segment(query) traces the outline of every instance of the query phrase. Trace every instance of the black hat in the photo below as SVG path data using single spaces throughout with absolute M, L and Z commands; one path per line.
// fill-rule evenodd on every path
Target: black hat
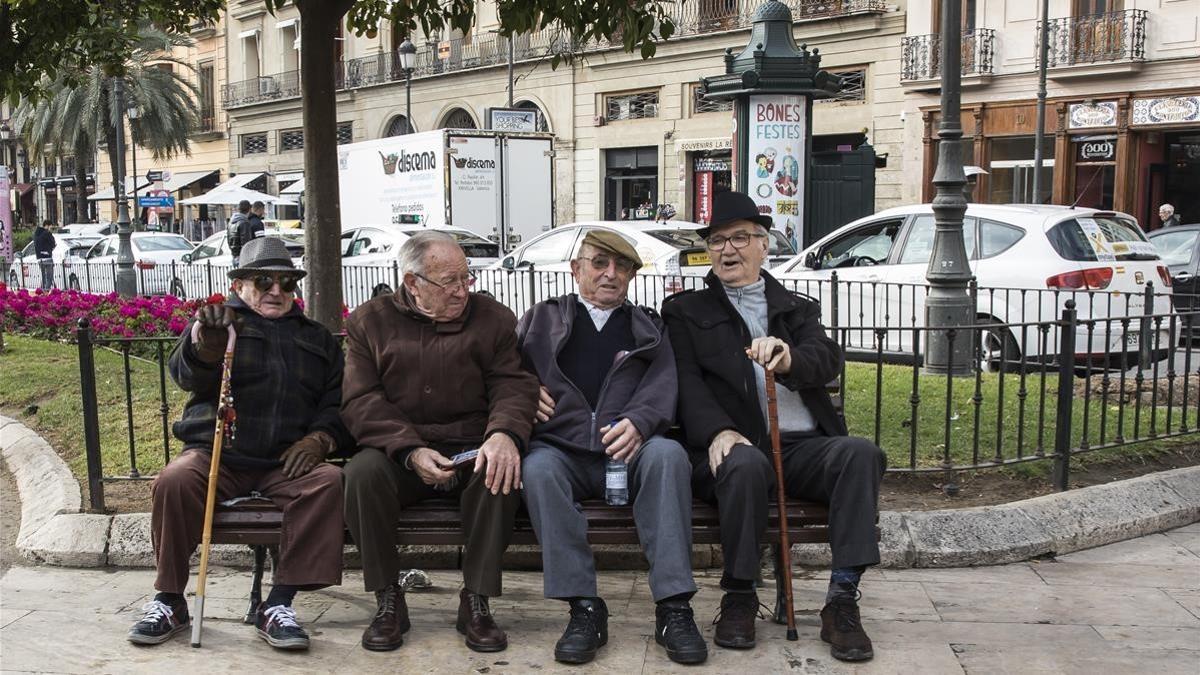
M 751 197 L 743 193 L 731 191 L 717 193 L 713 201 L 712 217 L 708 226 L 697 230 L 697 234 L 702 238 L 707 238 L 711 231 L 722 227 L 738 220 L 749 220 L 769 229 L 773 226 L 773 221 L 771 217 L 760 213 Z
M 296 268 L 287 247 L 279 237 L 271 236 L 259 236 L 243 246 L 239 258 L 240 266 L 227 273 L 230 279 L 247 277 L 259 272 L 291 272 L 297 279 L 302 278 L 306 275 L 306 271 Z

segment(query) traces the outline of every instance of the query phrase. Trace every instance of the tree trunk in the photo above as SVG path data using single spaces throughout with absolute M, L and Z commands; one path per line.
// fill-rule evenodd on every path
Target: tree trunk
M 77 147 L 75 153 L 76 211 L 77 222 L 92 222 L 89 216 L 86 184 L 87 176 L 87 164 L 90 157 L 89 148 L 85 147 Z
M 123 124 L 119 129 L 110 123 L 103 124 L 107 147 L 106 154 L 109 160 L 111 173 L 113 177 L 114 203 L 118 200 L 119 194 L 118 183 L 123 180 L 122 163 L 122 158 L 118 156 L 117 147 L 118 131 L 123 137 L 124 131 Z M 116 102 L 113 98 L 112 78 L 108 78 L 104 83 L 105 96 L 106 102 L 101 107 L 103 118 L 107 122 L 111 121 L 111 111 Z
M 336 139 L 336 70 L 342 66 L 335 58 L 335 40 L 338 28 L 354 0 L 295 0 L 301 16 L 301 93 L 303 112 L 305 196 L 306 204 L 305 217 L 306 265 L 309 273 L 305 301 L 307 315 L 336 333 L 342 329 L 342 291 L 339 190 Z

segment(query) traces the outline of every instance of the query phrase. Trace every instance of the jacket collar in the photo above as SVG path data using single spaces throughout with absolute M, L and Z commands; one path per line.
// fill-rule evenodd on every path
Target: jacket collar
M 662 332 L 644 312 L 638 311 L 633 311 L 634 306 L 629 300 L 625 300 L 623 304 L 615 309 L 630 312 L 631 325 L 636 348 L 651 346 L 661 340 Z M 584 306 L 580 297 L 574 293 L 568 293 L 556 299 L 564 326 L 569 329 L 572 325 L 577 313 L 577 306 Z
M 225 304 L 233 309 L 258 318 L 265 321 L 276 321 L 295 318 L 305 319 L 303 312 L 298 303 L 294 303 L 291 309 L 285 314 L 277 319 L 268 319 L 257 313 L 251 308 L 235 293 L 231 292 L 230 296 L 226 300 Z
M 768 307 L 768 316 L 772 317 L 779 313 L 790 311 L 799 305 L 799 299 L 765 270 L 760 270 L 760 276 L 764 281 L 765 288 L 764 290 Z M 737 313 L 729 300 L 724 285 L 712 270 L 704 277 L 709 292 L 731 312 Z
M 394 293 L 391 297 L 392 303 L 400 313 L 419 322 L 433 324 L 436 333 L 458 333 L 463 330 L 471 312 L 476 299 L 468 293 L 468 300 L 463 312 L 459 317 L 452 321 L 436 322 L 424 314 L 417 308 L 415 298 L 408 292 L 406 287 L 402 286 L 400 290 Z

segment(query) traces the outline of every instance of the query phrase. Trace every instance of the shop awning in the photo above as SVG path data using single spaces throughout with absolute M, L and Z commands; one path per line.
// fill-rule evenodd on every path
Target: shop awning
M 304 193 L 305 179 L 302 177 L 280 191 L 280 195 L 298 195 Z
M 279 197 L 240 187 L 227 187 L 212 190 L 207 193 L 177 202 L 182 205 L 235 205 L 244 200 L 252 202 L 261 201 L 268 204 L 273 203 L 279 205 L 296 205 L 296 202 L 285 197 Z
M 13 186 L 13 190 L 19 194 L 19 195 L 23 196 L 33 190 L 36 185 L 35 183 L 17 183 Z
M 125 182 L 127 193 L 131 196 L 134 190 L 140 191 L 151 184 L 144 176 L 138 176 L 136 188 L 134 188 L 134 177 L 126 177 Z M 109 201 L 114 200 L 114 188 L 110 185 L 109 187 L 94 194 L 88 197 L 88 201 Z
M 166 191 L 173 193 L 188 187 L 193 184 L 217 172 L 217 169 L 209 170 L 181 172 L 173 172 L 170 179 L 164 182 L 163 187 Z

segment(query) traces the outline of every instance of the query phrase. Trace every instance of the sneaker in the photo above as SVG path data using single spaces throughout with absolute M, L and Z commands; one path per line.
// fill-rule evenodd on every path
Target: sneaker
M 737 649 L 751 649 L 756 645 L 755 622 L 758 615 L 759 603 L 757 594 L 753 592 L 726 592 L 722 599 L 720 609 L 714 621 L 716 628 L 714 634 L 714 642 L 721 647 Z
M 605 602 L 600 598 L 582 598 L 570 601 L 570 620 L 562 636 L 555 645 L 554 656 L 556 661 L 572 664 L 588 663 L 594 659 L 599 649 L 607 643 L 608 637 L 607 625 L 608 619 L 608 611 Z
M 296 620 L 296 613 L 292 607 L 284 605 L 278 605 L 267 607 L 264 602 L 259 608 L 256 623 L 257 634 L 273 647 L 281 649 L 296 650 L 309 649 L 309 637 Z
M 672 661 L 682 664 L 701 664 L 707 659 L 707 646 L 695 622 L 693 611 L 688 602 L 684 601 L 660 602 L 656 608 L 656 626 L 655 637 L 657 643 L 664 646 L 668 656 Z
M 176 606 L 172 606 L 157 600 L 152 600 L 142 606 L 143 618 L 132 626 L 128 633 L 128 640 L 133 643 L 148 645 L 159 644 L 168 640 L 177 633 L 187 630 L 190 625 L 190 621 L 185 601 Z
M 822 640 L 831 644 L 831 654 L 835 659 L 854 662 L 873 659 L 872 643 L 862 626 L 856 595 L 839 595 L 825 605 L 820 614 L 822 625 L 820 636 Z

